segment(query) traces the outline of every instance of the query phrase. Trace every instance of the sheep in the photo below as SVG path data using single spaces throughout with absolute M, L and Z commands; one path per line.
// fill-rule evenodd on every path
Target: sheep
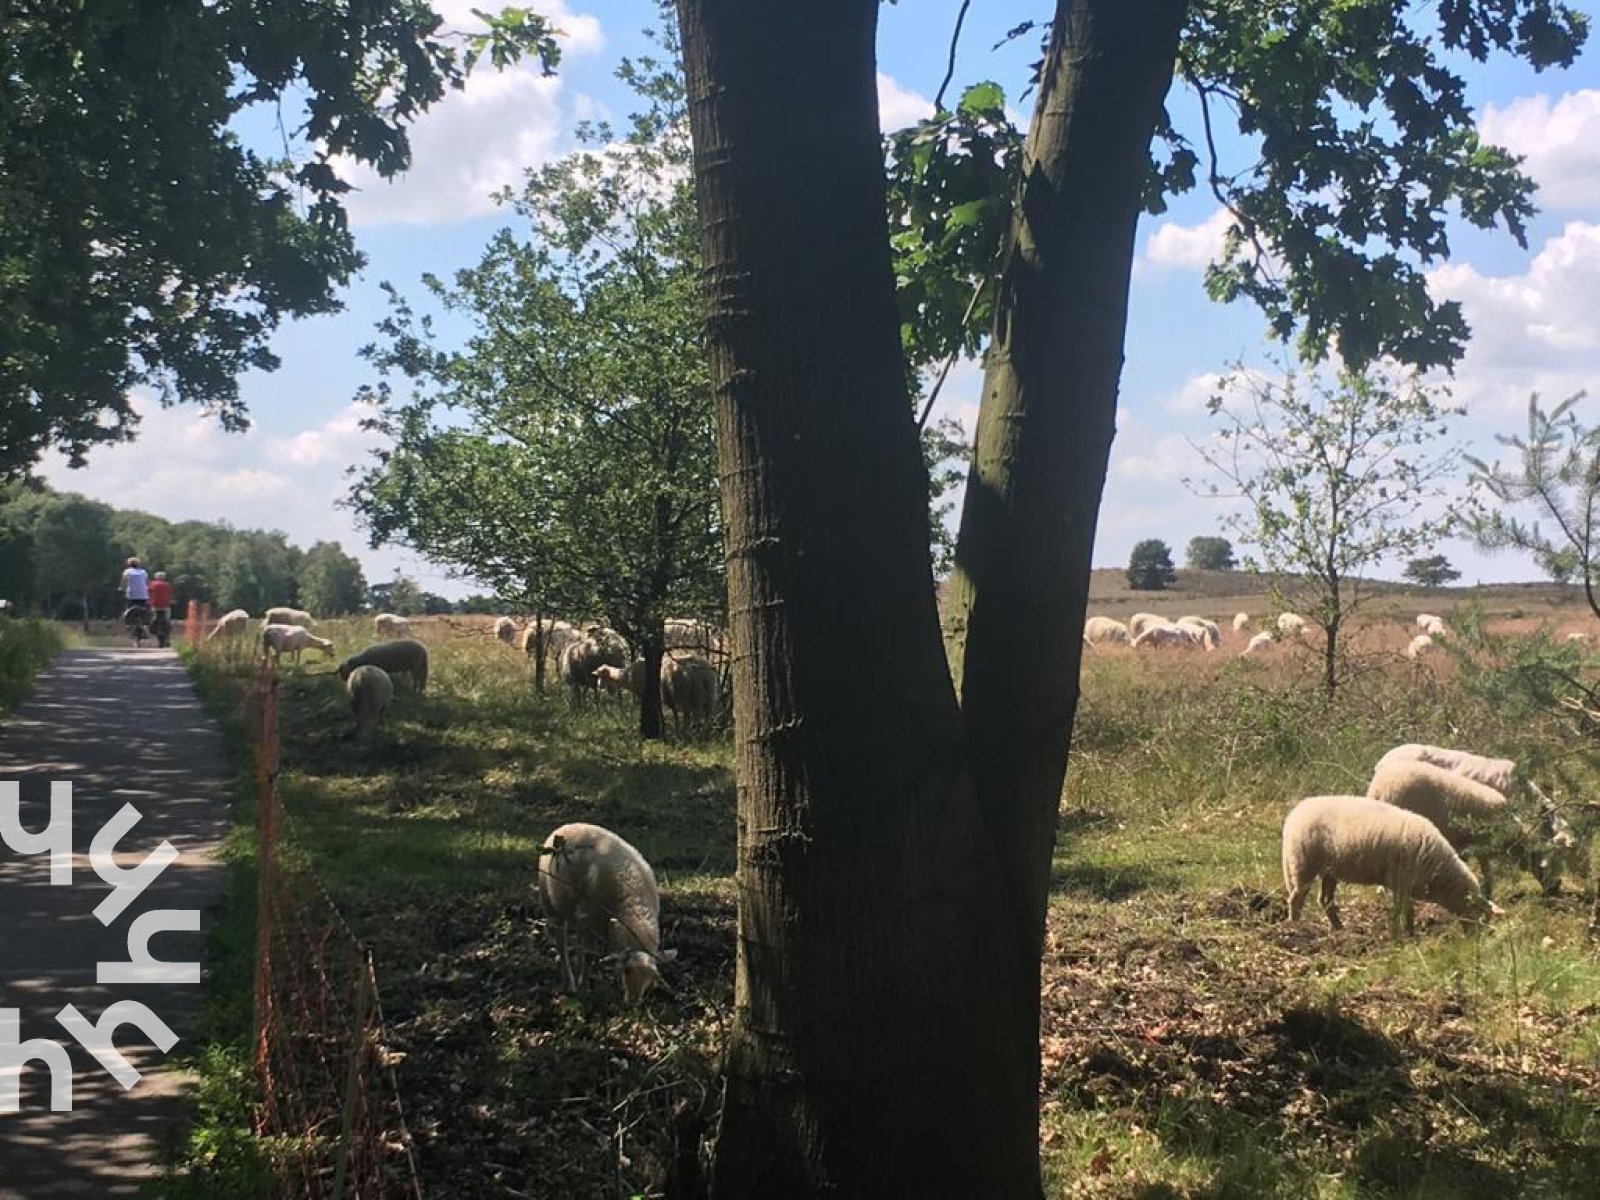
M 600 626 L 592 626 L 581 638 L 566 645 L 557 660 L 558 674 L 568 684 L 574 701 L 586 690 L 592 690 L 596 685 L 596 669 L 604 665 L 625 669 L 631 658 L 626 643 L 613 631 Z
M 1241 655 L 1247 655 L 1271 648 L 1275 642 L 1274 634 L 1269 631 L 1259 631 L 1251 637 Z
M 290 653 L 294 662 L 299 664 L 302 651 L 309 646 L 319 649 L 326 655 L 331 655 L 335 644 L 330 640 L 318 637 L 302 626 L 289 624 L 269 624 L 262 630 L 261 641 L 263 658 L 270 654 L 275 662 L 280 662 L 283 653 Z
M 708 721 L 716 712 L 720 690 L 720 677 L 710 662 L 696 655 L 663 659 L 661 678 L 661 694 L 664 707 L 671 712 L 680 725 L 696 721 Z
M 338 669 L 341 680 L 347 680 L 358 667 L 369 665 L 381 667 L 391 676 L 402 673 L 408 673 L 418 693 L 425 691 L 429 670 L 428 647 L 412 638 L 377 642 L 343 661 Z
M 1173 646 L 1182 647 L 1191 647 L 1204 644 L 1204 636 L 1201 631 L 1191 626 L 1185 626 L 1174 623 L 1163 622 L 1159 624 L 1148 625 L 1134 638 L 1131 644 L 1135 650 L 1144 646 L 1159 647 Z
M 517 627 L 515 621 L 510 616 L 501 616 L 495 623 L 493 627 L 494 636 L 499 641 L 509 645 L 515 645 L 517 638 Z
M 1434 639 L 1430 634 L 1422 633 L 1413 637 L 1405 648 L 1404 655 L 1409 659 L 1415 660 L 1419 658 L 1430 648 L 1434 645 Z
M 1398 939 L 1402 924 L 1408 934 L 1415 931 L 1413 901 L 1418 898 L 1439 904 L 1458 916 L 1476 918 L 1503 912 L 1483 895 L 1475 876 L 1429 819 L 1368 797 L 1330 795 L 1309 797 L 1299 802 L 1283 821 L 1282 862 L 1290 922 L 1298 920 L 1313 880 L 1320 880 L 1320 900 L 1332 929 L 1342 928 L 1335 899 L 1336 883 L 1382 885 L 1390 891 L 1390 935 Z
M 1306 625 L 1305 619 L 1292 612 L 1282 612 L 1277 618 L 1276 625 L 1279 633 L 1286 636 L 1296 636 L 1302 633 Z
M 379 613 L 374 618 L 374 626 L 376 635 L 381 638 L 392 639 L 408 637 L 410 633 L 409 621 L 404 617 L 390 613 Z
M 1144 612 L 1139 612 L 1130 617 L 1127 623 L 1127 627 L 1131 637 L 1136 639 L 1146 628 L 1156 625 L 1169 624 L 1166 619 L 1155 614 Z
M 688 618 L 667 618 L 664 624 L 664 648 L 668 650 L 690 650 L 706 656 L 722 654 L 722 642 L 714 627 L 709 622 Z
M 1232 623 L 1233 632 L 1242 632 L 1249 623 L 1251 619 L 1248 613 L 1242 611 L 1235 614 Z
M 570 623 L 562 620 L 530 621 L 524 627 L 521 640 L 521 648 L 527 656 L 532 657 L 536 652 L 538 641 L 542 637 L 546 653 L 558 664 L 567 646 L 581 638 L 582 634 Z
M 250 619 L 249 613 L 244 609 L 233 609 L 221 616 L 207 635 L 207 641 L 220 637 L 225 639 L 240 636 L 247 632 Z
M 560 955 L 569 990 L 577 991 L 586 972 L 585 943 L 605 947 L 606 959 L 620 963 L 624 994 L 628 1002 L 638 1002 L 659 978 L 659 964 L 674 960 L 677 952 L 659 948 L 659 893 L 652 867 L 636 849 L 613 832 L 591 823 L 568 823 L 556 829 L 541 846 L 538 864 L 540 894 L 547 914 L 560 926 Z M 574 973 L 569 937 L 575 928 L 578 940 L 578 969 Z
M 305 627 L 310 627 L 316 623 L 309 612 L 302 610 L 286 607 L 273 607 L 266 610 L 263 620 L 263 625 L 297 625 Z
M 1416 616 L 1416 625 L 1425 633 L 1435 637 L 1447 636 L 1448 630 L 1442 618 L 1435 615 L 1423 613 Z
M 1473 841 L 1473 826 L 1479 819 L 1506 816 L 1507 798 L 1501 791 L 1446 768 L 1425 761 L 1396 759 L 1382 763 L 1369 782 L 1367 793 L 1369 797 L 1427 817 L 1459 853 Z
M 612 695 L 618 695 L 624 692 L 637 696 L 643 691 L 644 663 L 642 659 L 633 661 L 627 668 L 621 668 L 608 664 L 603 664 L 595 668 L 592 674 L 598 688 Z
M 387 672 L 375 665 L 368 664 L 354 668 L 344 682 L 356 721 L 358 734 L 374 732 L 386 715 L 394 695 L 394 684 Z
M 1130 631 L 1126 625 L 1108 617 L 1097 616 L 1086 619 L 1083 632 L 1084 641 L 1091 646 L 1101 643 L 1127 645 L 1130 641 Z
M 1190 627 L 1199 630 L 1202 636 L 1202 643 L 1208 651 L 1214 649 L 1221 644 L 1221 634 L 1219 626 L 1205 617 L 1186 615 L 1178 619 L 1177 624 Z
M 1590 640 L 1590 636 L 1587 632 L 1576 631 L 1567 633 L 1563 640 L 1570 643 L 1586 643 Z
M 1453 749 L 1420 743 L 1407 743 L 1393 747 L 1382 756 L 1375 767 L 1375 776 L 1395 762 L 1423 762 L 1460 774 L 1509 797 L 1517 789 L 1518 782 L 1516 761 L 1506 758 L 1491 758 Z

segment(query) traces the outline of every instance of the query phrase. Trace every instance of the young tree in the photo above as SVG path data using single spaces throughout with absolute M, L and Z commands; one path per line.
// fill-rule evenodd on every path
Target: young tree
M 268 340 L 282 319 L 338 309 L 337 291 L 361 264 L 342 207 L 336 157 L 371 165 L 387 177 L 409 166 L 408 123 L 464 81 L 476 57 L 487 52 L 501 66 L 526 48 L 553 69 L 557 45 L 542 19 L 517 9 L 490 19 L 487 33 L 464 41 L 441 30 L 441 19 L 424 0 L 275 0 L 270 6 L 228 3 L 129 4 L 121 0 L 85 0 L 79 3 L 6 5 L 4 72 L 0 72 L 0 206 L 5 229 L 0 278 L 0 475 L 24 470 L 53 442 L 79 464 L 91 446 L 134 436 L 129 388 L 152 383 L 167 398 L 206 404 L 231 428 L 245 424 L 236 378 L 246 370 L 276 367 Z M 234 117 L 258 105 L 305 113 L 295 139 L 305 152 L 300 161 L 274 160 L 248 149 L 229 126 Z
M 1423 587 L 1433 588 L 1445 586 L 1461 577 L 1461 572 L 1453 567 L 1446 556 L 1438 554 L 1416 558 L 1409 561 L 1403 573 L 1403 577 Z
M 1131 551 L 1126 576 L 1130 588 L 1141 590 L 1164 590 L 1174 582 L 1176 578 L 1169 546 L 1159 539 L 1145 539 L 1136 544 Z
M 1189 541 L 1185 553 L 1186 565 L 1191 569 L 1199 570 L 1230 571 L 1236 568 L 1236 560 L 1232 544 L 1227 538 L 1212 536 L 1195 536 Z
M 1318 373 L 1286 374 L 1280 383 L 1237 368 L 1208 406 L 1223 424 L 1211 442 L 1197 449 L 1230 490 L 1211 484 L 1209 494 L 1243 500 L 1243 509 L 1226 522 L 1257 553 L 1250 565 L 1284 579 L 1282 599 L 1324 630 L 1324 686 L 1330 698 L 1338 691 L 1341 630 L 1365 597 L 1363 573 L 1383 562 L 1414 554 L 1449 533 L 1455 518 L 1426 516 L 1431 504 L 1445 495 L 1444 483 L 1461 456 L 1448 442 L 1448 419 L 1462 410 L 1448 407 L 1416 377 L 1374 367 L 1362 372 L 1345 371 L 1330 383 Z
M 1520 462 L 1510 468 L 1467 457 L 1474 476 L 1499 504 L 1475 515 L 1470 528 L 1479 547 L 1492 552 L 1514 549 L 1530 553 L 1541 570 L 1559 584 L 1581 578 L 1590 610 L 1600 617 L 1600 603 L 1595 594 L 1600 563 L 1600 428 L 1580 422 L 1576 409 L 1585 394 L 1580 391 L 1549 410 L 1542 409 L 1536 393 L 1529 398 L 1526 435 L 1497 435 L 1497 442 L 1515 451 Z M 1536 521 L 1529 525 L 1509 514 L 1508 509 L 1531 508 L 1554 526 L 1549 533 Z
M 678 0 L 688 75 L 728 548 L 741 837 L 739 962 L 713 1195 L 1038 1195 L 1038 973 L 1053 840 L 1073 718 L 1094 529 L 1112 435 L 1137 214 L 1183 181 L 1175 159 L 1152 171 L 1150 138 L 1171 132 L 1162 107 L 1190 5 L 1058 0 L 994 297 L 983 397 L 949 593 L 948 660 L 941 646 L 926 544 L 926 483 L 909 406 L 888 248 L 874 73 L 875 0 L 838 0 L 823 6 L 753 6 L 742 0 Z M 1349 362 L 1389 349 L 1407 360 L 1453 360 L 1465 331 L 1393 248 L 1440 253 L 1448 204 L 1464 195 L 1473 220 L 1518 219 L 1530 189 L 1509 158 L 1478 146 L 1458 79 L 1438 62 L 1409 5 L 1329 6 L 1306 1 L 1268 10 L 1241 3 L 1194 6 L 1181 65 L 1201 83 L 1226 86 L 1264 150 L 1251 232 L 1285 242 L 1281 328 L 1302 317 L 1339 336 Z M 1563 7 L 1501 0 L 1439 9 L 1445 47 L 1516 48 L 1539 62 L 1571 61 L 1583 22 Z M 1390 146 L 1361 105 L 1401 108 Z M 875 664 L 840 687 L 839 663 Z M 797 95 L 807 96 L 806 121 L 792 120 Z
M 381 370 L 399 372 L 412 384 L 412 395 L 398 404 L 384 383 L 379 426 L 393 443 L 357 484 L 351 500 L 378 540 L 397 540 L 464 570 L 542 612 L 602 613 L 645 657 L 639 729 L 645 738 L 663 736 L 658 680 L 666 619 L 672 609 L 714 617 L 722 611 L 723 574 L 710 388 L 698 302 L 698 257 L 681 81 L 674 68 L 643 60 L 625 64 L 620 75 L 649 102 L 622 140 L 602 126 L 585 132 L 593 148 L 533 173 L 513 206 L 533 225 L 534 241 L 521 242 L 505 230 L 494 239 L 478 267 L 457 273 L 454 289 L 432 282 L 434 294 L 476 327 L 465 349 L 447 353 L 432 348 L 428 326 L 401 307 L 385 327 L 390 344 L 370 354 Z
M 298 574 L 299 603 L 307 610 L 320 615 L 342 615 L 360 611 L 366 596 L 366 584 L 360 562 L 342 550 L 338 542 L 318 541 L 308 550 L 301 561 Z

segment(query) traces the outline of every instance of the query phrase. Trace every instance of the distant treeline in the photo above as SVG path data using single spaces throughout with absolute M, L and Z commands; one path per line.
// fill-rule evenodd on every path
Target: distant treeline
M 293 545 L 281 531 L 239 530 L 222 523 L 194 521 L 172 522 L 140 511 L 122 510 L 77 494 L 53 491 L 33 480 L 0 484 L 0 597 L 21 612 L 74 619 L 115 617 L 123 607 L 117 584 L 126 559 L 136 555 L 150 572 L 164 571 L 175 589 L 180 612 L 189 601 L 206 601 L 218 610 L 244 608 L 256 615 L 272 605 L 290 605 L 327 617 L 377 608 L 403 613 L 493 611 L 493 598 L 479 596 L 458 604 L 424 592 L 404 578 L 368 587 L 359 561 L 334 542 L 318 541 L 307 550 Z

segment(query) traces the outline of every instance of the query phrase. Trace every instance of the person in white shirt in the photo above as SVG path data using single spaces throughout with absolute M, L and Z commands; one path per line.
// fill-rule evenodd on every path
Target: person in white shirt
M 148 606 L 148 573 L 141 567 L 138 557 L 130 557 L 121 576 L 120 585 L 130 606 Z

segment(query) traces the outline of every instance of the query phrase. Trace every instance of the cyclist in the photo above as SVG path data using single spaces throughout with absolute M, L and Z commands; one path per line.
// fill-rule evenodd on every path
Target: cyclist
M 123 615 L 124 623 L 130 627 L 136 644 L 142 644 L 144 633 L 149 621 L 149 577 L 136 556 L 129 558 L 120 578 L 120 586 L 128 603 Z
M 174 593 L 172 586 L 167 580 L 166 573 L 157 571 L 148 586 L 148 599 L 152 614 L 152 630 L 156 636 L 158 645 L 165 647 L 170 640 L 171 621 Z

